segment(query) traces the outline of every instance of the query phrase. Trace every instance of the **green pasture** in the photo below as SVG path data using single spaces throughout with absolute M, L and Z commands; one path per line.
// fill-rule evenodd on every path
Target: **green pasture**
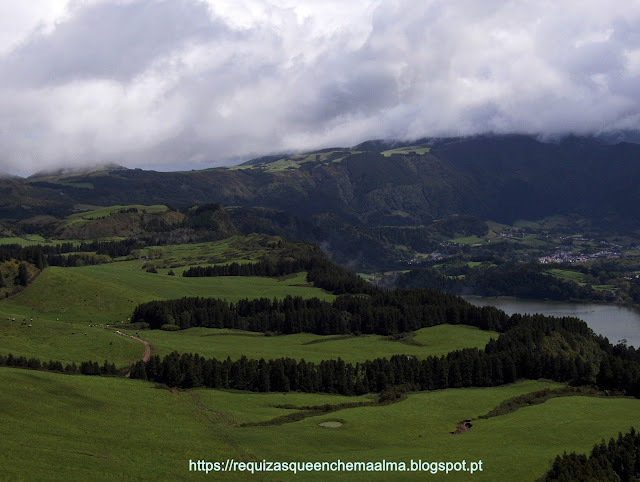
M 117 213 L 120 209 L 136 208 L 141 214 L 143 211 L 152 214 L 160 213 L 168 211 L 168 207 L 164 205 L 149 205 L 151 206 L 137 205 L 118 205 L 100 208 L 71 215 L 65 218 L 62 224 L 64 226 L 69 226 L 74 224 L 87 222 L 93 220 L 99 219 Z
M 409 394 L 405 400 L 392 404 L 339 409 L 330 413 L 312 414 L 297 422 L 257 426 L 242 426 L 252 422 L 265 422 L 318 405 L 374 401 L 374 396 L 354 397 L 293 393 L 262 394 L 201 389 L 174 392 L 139 380 L 73 376 L 0 367 L 3 378 L 0 419 L 4 434 L 0 439 L 0 463 L 4 477 L 13 480 L 78 480 L 151 479 L 176 480 L 203 474 L 189 473 L 189 460 L 284 461 L 411 461 L 483 461 L 483 471 L 473 474 L 473 480 L 535 480 L 549 468 L 554 456 L 565 451 L 586 451 L 602 439 L 627 431 L 640 409 L 639 399 L 573 397 L 559 398 L 490 419 L 474 421 L 470 432 L 451 436 L 459 421 L 483 415 L 506 399 L 560 384 L 541 381 L 524 381 L 500 387 L 455 389 Z M 257 480 L 351 480 L 358 479 L 377 480 L 470 479 L 469 474 L 349 473 L 287 473 L 260 473 Z M 251 478 L 249 473 L 211 474 L 207 476 L 222 480 Z M 319 427 L 325 421 L 340 421 L 343 425 L 335 430 Z
M 587 285 L 587 278 L 585 274 L 576 271 L 560 269 L 550 269 L 543 272 L 560 279 L 568 281 L 572 281 L 582 286 Z M 592 285 L 593 290 L 615 292 L 616 288 L 614 285 L 607 284 L 603 285 Z
M 246 165 L 229 166 L 225 169 L 234 170 L 257 169 L 264 171 L 271 172 L 299 169 L 303 164 L 315 162 L 319 163 L 328 162 L 331 156 L 337 152 L 344 153 L 343 157 L 331 160 L 334 163 L 339 162 L 348 155 L 360 153 L 357 151 L 346 152 L 342 150 L 329 151 L 314 153 L 293 155 L 281 158 L 272 162 Z
M 0 245 L 14 244 L 18 244 L 23 247 L 36 245 L 39 244 L 51 244 L 48 242 L 42 236 L 36 235 L 27 235 L 24 237 L 0 237 Z
M 249 358 L 266 360 L 287 357 L 316 362 L 326 359 L 342 358 L 346 362 L 355 363 L 378 357 L 388 357 L 400 354 L 425 358 L 431 355 L 440 356 L 455 350 L 475 347 L 483 349 L 491 337 L 497 338 L 497 333 L 460 325 L 441 325 L 418 330 L 408 343 L 377 335 L 345 336 L 322 336 L 307 333 L 266 337 L 263 333 L 246 332 L 235 330 L 204 328 L 193 328 L 176 332 L 157 330 L 141 331 L 138 336 L 152 345 L 152 353 L 163 356 L 175 351 L 196 353 L 207 357 L 239 359 L 243 354 Z
M 451 242 L 459 244 L 476 244 L 484 242 L 484 240 L 476 235 L 472 235 L 472 236 L 461 237 L 453 239 L 450 239 L 450 243 Z
M 553 244 L 543 239 L 541 239 L 537 236 L 531 235 L 527 235 L 520 239 L 516 239 L 518 242 L 526 246 L 534 248 L 538 248 L 547 247 Z
M 104 360 L 115 363 L 118 368 L 129 365 L 142 357 L 145 349 L 141 343 L 124 336 L 119 336 L 110 330 L 100 326 L 89 326 L 90 322 L 71 322 L 61 319 L 57 321 L 26 313 L 16 316 L 9 316 L 0 306 L 0 354 L 5 355 L 23 356 L 27 358 L 35 358 L 45 361 L 51 360 L 60 361 L 64 364 L 79 363 L 90 360 L 97 361 L 102 364 Z
M 391 461 L 427 460 L 432 461 L 483 461 L 483 471 L 473 474 L 473 480 L 535 480 L 548 470 L 554 457 L 566 450 L 586 452 L 600 440 L 628 430 L 640 409 L 640 400 L 573 397 L 553 399 L 541 405 L 523 408 L 510 414 L 485 420 L 475 420 L 470 431 L 459 435 L 450 435 L 460 421 L 473 418 L 484 413 L 485 409 L 511 397 L 557 385 L 538 381 L 526 381 L 502 387 L 455 389 L 412 394 L 404 401 L 388 406 L 352 408 L 276 427 L 250 427 L 237 432 L 244 446 L 264 445 L 261 453 L 267 460 L 281 458 L 286 454 L 295 454 L 295 460 L 326 460 L 375 461 L 384 459 Z M 417 480 L 425 478 L 425 474 L 382 474 L 367 474 L 367 480 Z M 470 480 L 470 474 L 433 475 L 437 479 Z M 342 426 L 334 430 L 319 428 L 318 423 L 333 420 L 341 422 Z M 331 479 L 353 480 L 353 474 L 342 473 Z M 312 480 L 313 476 L 305 475 L 303 479 Z
M 156 247 L 164 252 L 162 259 L 158 260 L 159 266 L 174 267 L 185 267 L 199 265 L 201 266 L 235 262 L 249 262 L 258 260 L 262 256 L 266 255 L 277 249 L 275 245 L 279 238 L 256 234 L 245 236 L 234 236 L 218 241 L 202 243 L 171 245 Z M 182 271 L 175 273 L 181 275 Z
M 283 279 L 255 277 L 212 277 L 190 278 L 143 271 L 141 261 L 135 260 L 92 266 L 70 268 L 48 267 L 24 290 L 10 299 L 0 301 L 0 312 L 45 316 L 50 319 L 54 317 L 74 322 L 91 320 L 106 323 L 126 320 L 137 304 L 148 301 L 195 296 L 220 298 L 235 301 L 245 298 L 282 298 L 288 295 L 331 300 L 335 296 L 308 284 L 304 273 Z
M 431 150 L 429 147 L 419 146 L 408 146 L 405 147 L 387 150 L 381 152 L 382 156 L 389 157 L 395 154 L 406 154 L 415 153 L 419 155 L 423 155 Z
M 225 428 L 219 424 L 213 412 L 199 409 L 188 394 L 177 394 L 165 389 L 156 389 L 151 383 L 138 383 L 124 379 L 74 376 L 5 368 L 0 368 L 4 387 L 0 394 L 2 436 L 0 440 L 0 464 L 3 480 L 114 480 L 118 479 L 141 480 L 180 480 L 189 476 L 188 459 L 234 456 L 239 450 L 231 446 L 225 438 Z
M 543 273 L 548 274 L 560 279 L 568 281 L 572 281 L 581 284 L 585 284 L 585 274 L 575 271 L 561 269 L 557 269 L 548 269 Z

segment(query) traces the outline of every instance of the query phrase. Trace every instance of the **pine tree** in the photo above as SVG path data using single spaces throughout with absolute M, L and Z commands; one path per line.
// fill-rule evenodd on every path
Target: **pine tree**
M 22 286 L 26 287 L 29 281 L 29 275 L 28 270 L 26 265 L 23 261 L 19 266 L 18 272 L 17 283 Z

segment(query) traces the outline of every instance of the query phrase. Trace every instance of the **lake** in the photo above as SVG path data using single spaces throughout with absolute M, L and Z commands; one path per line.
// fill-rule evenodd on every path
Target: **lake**
M 538 313 L 546 315 L 559 317 L 568 316 L 577 317 L 583 320 L 597 333 L 607 337 L 612 344 L 617 344 L 618 340 L 627 339 L 627 344 L 637 348 L 640 347 L 640 313 L 629 308 L 613 305 L 577 303 L 569 303 L 549 301 L 527 300 L 508 298 L 485 298 L 477 296 L 463 296 L 464 299 L 477 306 L 495 306 L 510 315 L 514 313 Z

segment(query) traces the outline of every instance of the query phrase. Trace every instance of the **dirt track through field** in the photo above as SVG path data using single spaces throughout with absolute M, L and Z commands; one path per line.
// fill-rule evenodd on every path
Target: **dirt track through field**
M 115 331 L 116 334 L 134 339 L 144 344 L 145 348 L 145 351 L 143 356 L 141 360 L 146 363 L 150 358 L 151 354 L 151 347 L 149 343 L 139 338 L 132 335 L 129 335 L 120 331 Z M 127 378 L 130 377 L 130 372 L 125 375 Z

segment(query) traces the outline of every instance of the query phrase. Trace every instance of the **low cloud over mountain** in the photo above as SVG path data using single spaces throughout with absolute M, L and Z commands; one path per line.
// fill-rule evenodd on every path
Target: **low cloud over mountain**
M 632 130 L 640 128 L 640 3 L 616 1 L 519 2 L 373 1 L 353 2 L 223 1 L 62 0 L 0 6 L 0 170 L 26 175 L 41 169 L 111 161 L 131 166 L 165 168 L 202 167 L 268 153 L 336 145 L 353 145 L 367 138 L 410 138 L 490 132 L 524 132 L 550 136 Z

